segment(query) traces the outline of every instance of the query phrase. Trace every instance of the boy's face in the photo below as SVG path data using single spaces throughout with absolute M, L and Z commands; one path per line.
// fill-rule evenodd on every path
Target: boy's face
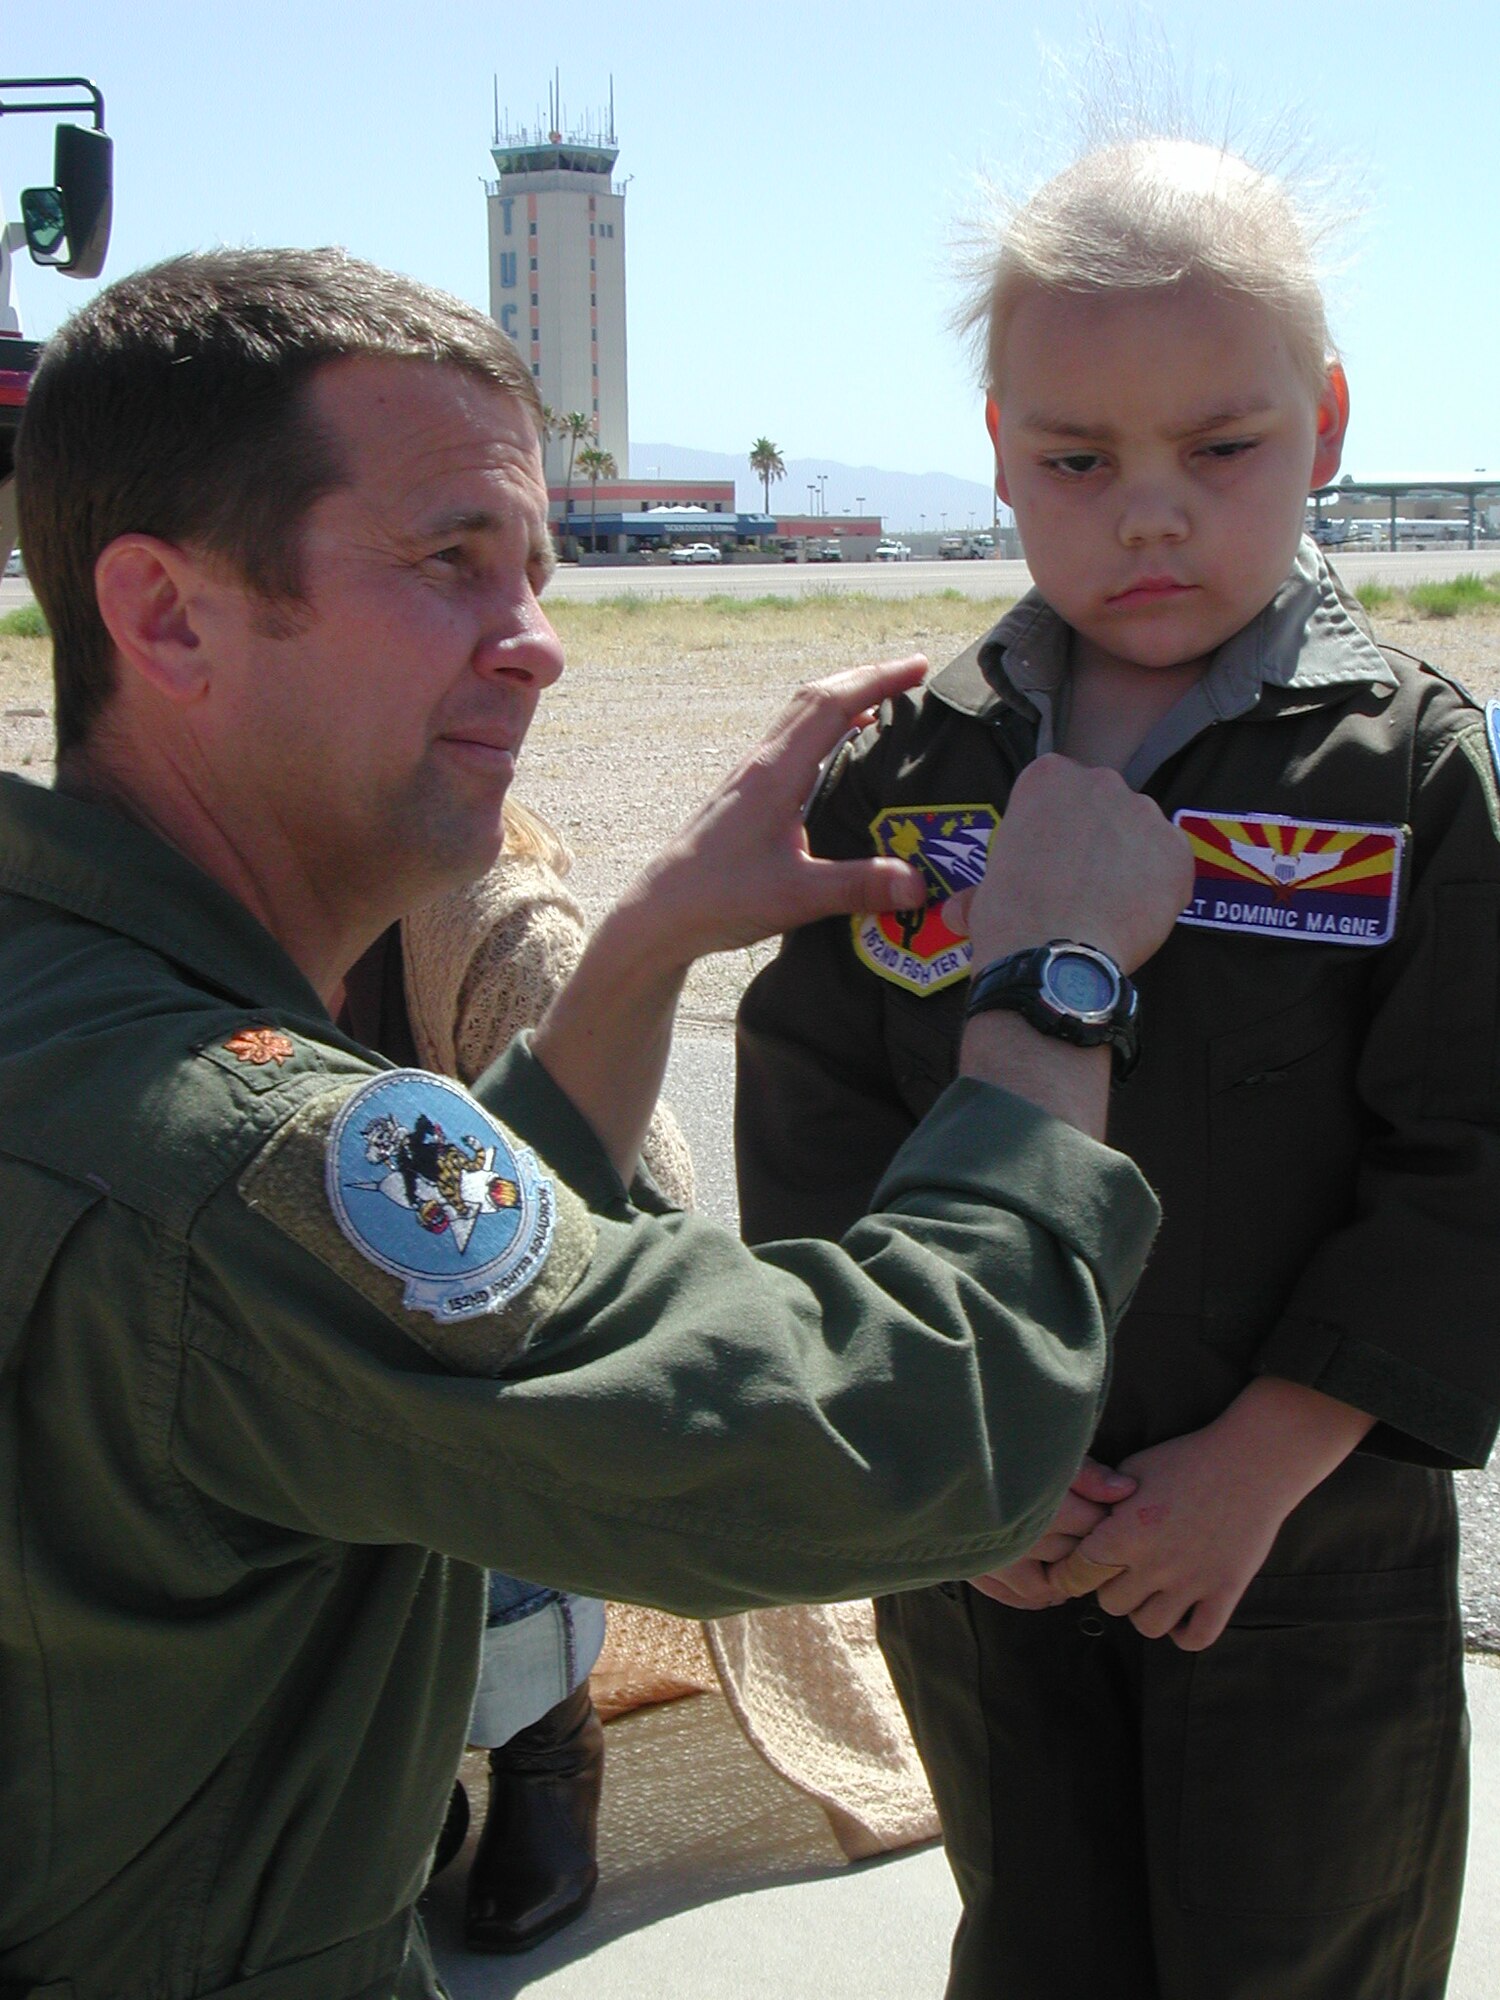
M 1148 668 L 1200 663 L 1263 608 L 1287 575 L 1301 534 L 1307 493 L 1334 477 L 1347 421 L 1347 393 L 1336 365 L 1316 401 L 1295 366 L 1274 313 L 1255 302 L 1189 283 L 1169 292 L 1096 296 L 1031 293 L 1015 309 L 1003 348 L 997 398 L 987 413 L 996 448 L 998 493 L 1015 511 L 1031 574 L 1042 595 L 1104 658 Z

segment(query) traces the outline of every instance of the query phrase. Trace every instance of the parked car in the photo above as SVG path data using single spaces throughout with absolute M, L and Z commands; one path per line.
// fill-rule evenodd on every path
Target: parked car
M 17 548 L 11 551 L 5 562 L 3 575 L 7 578 L 21 577 L 25 574 L 24 570 L 21 550 Z
M 878 561 L 906 561 L 911 559 L 912 553 L 910 546 L 898 539 L 888 538 L 880 541 L 874 551 L 874 559 Z
M 954 534 L 942 537 L 939 543 L 939 554 L 942 559 L 966 560 L 987 558 L 993 551 L 992 537 L 988 536 Z
M 702 564 L 716 564 L 722 561 L 721 551 L 716 545 L 704 542 L 674 546 L 669 552 L 669 560 L 673 563 Z
M 842 546 L 837 539 L 830 538 L 820 541 L 810 543 L 808 549 L 808 561 L 841 562 L 843 558 Z

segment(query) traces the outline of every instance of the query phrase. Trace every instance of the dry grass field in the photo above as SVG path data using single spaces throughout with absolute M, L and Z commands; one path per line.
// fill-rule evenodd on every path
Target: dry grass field
M 574 886 L 590 915 L 598 914 L 647 854 L 672 832 L 696 797 L 727 771 L 796 684 L 841 665 L 919 651 L 938 667 L 998 618 L 1005 605 L 939 595 L 916 599 L 620 600 L 599 604 L 556 602 L 549 607 L 567 648 L 570 669 L 546 700 L 523 759 L 518 793 L 560 827 L 575 855 Z M 1398 597 L 1376 610 L 1377 631 L 1388 642 L 1428 658 L 1485 697 L 1500 693 L 1500 605 L 1441 619 L 1421 616 Z M 0 637 L 0 765 L 46 782 L 52 773 L 48 642 Z M 726 1022 L 757 956 L 745 952 L 698 967 L 686 998 L 689 1018 Z

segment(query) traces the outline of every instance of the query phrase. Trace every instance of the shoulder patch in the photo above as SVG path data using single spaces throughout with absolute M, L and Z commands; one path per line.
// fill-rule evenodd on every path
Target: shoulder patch
M 978 884 L 983 878 L 989 845 L 1001 816 L 992 804 L 969 803 L 883 807 L 869 826 L 877 853 L 906 861 L 920 871 L 928 883 L 928 900 L 920 910 L 854 916 L 851 922 L 856 956 L 878 976 L 919 995 L 932 994 L 969 977 L 971 951 L 969 940 L 948 928 L 941 907 L 953 895 Z
M 1486 702 L 1484 710 L 1487 740 L 1489 747 L 1491 762 L 1497 782 L 1500 785 L 1500 700 L 1492 699 Z
M 281 1124 L 240 1181 L 241 1196 L 377 1304 L 428 1351 L 466 1373 L 494 1373 L 571 1292 L 593 1256 L 594 1222 L 578 1196 L 541 1171 L 537 1161 L 460 1084 L 419 1070 L 390 1070 L 317 1095 Z
M 1277 815 L 1220 813 L 1181 808 L 1172 817 L 1189 839 L 1194 859 L 1193 899 L 1177 921 L 1185 925 L 1353 946 L 1383 946 L 1395 932 L 1407 831 L 1399 826 L 1294 819 Z

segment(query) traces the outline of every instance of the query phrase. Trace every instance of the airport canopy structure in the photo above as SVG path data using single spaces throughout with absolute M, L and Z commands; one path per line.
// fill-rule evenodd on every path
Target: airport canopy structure
M 576 506 L 566 521 L 554 520 L 554 528 L 595 547 L 610 547 L 621 541 L 635 548 L 663 548 L 682 543 L 709 542 L 728 549 L 737 543 L 772 536 L 776 531 L 776 521 L 768 515 L 716 511 L 693 505 L 669 506 L 627 512 L 615 506 L 592 513 L 587 505 Z
M 1467 526 L 1467 545 L 1474 549 L 1480 537 L 1478 510 L 1485 500 L 1500 502 L 1500 478 L 1481 473 L 1473 476 L 1415 475 L 1400 479 L 1358 480 L 1349 474 L 1311 494 L 1317 521 L 1323 520 L 1324 502 L 1387 500 L 1389 504 L 1390 546 L 1397 546 L 1400 503 L 1404 500 L 1428 506 L 1452 500 L 1463 504 Z
M 658 541 L 685 540 L 733 540 L 775 533 L 775 521 L 768 515 L 717 512 L 693 505 L 655 507 L 634 513 L 599 514 L 599 532 L 626 533 L 633 537 Z M 586 515 L 576 509 L 570 524 L 576 533 Z

